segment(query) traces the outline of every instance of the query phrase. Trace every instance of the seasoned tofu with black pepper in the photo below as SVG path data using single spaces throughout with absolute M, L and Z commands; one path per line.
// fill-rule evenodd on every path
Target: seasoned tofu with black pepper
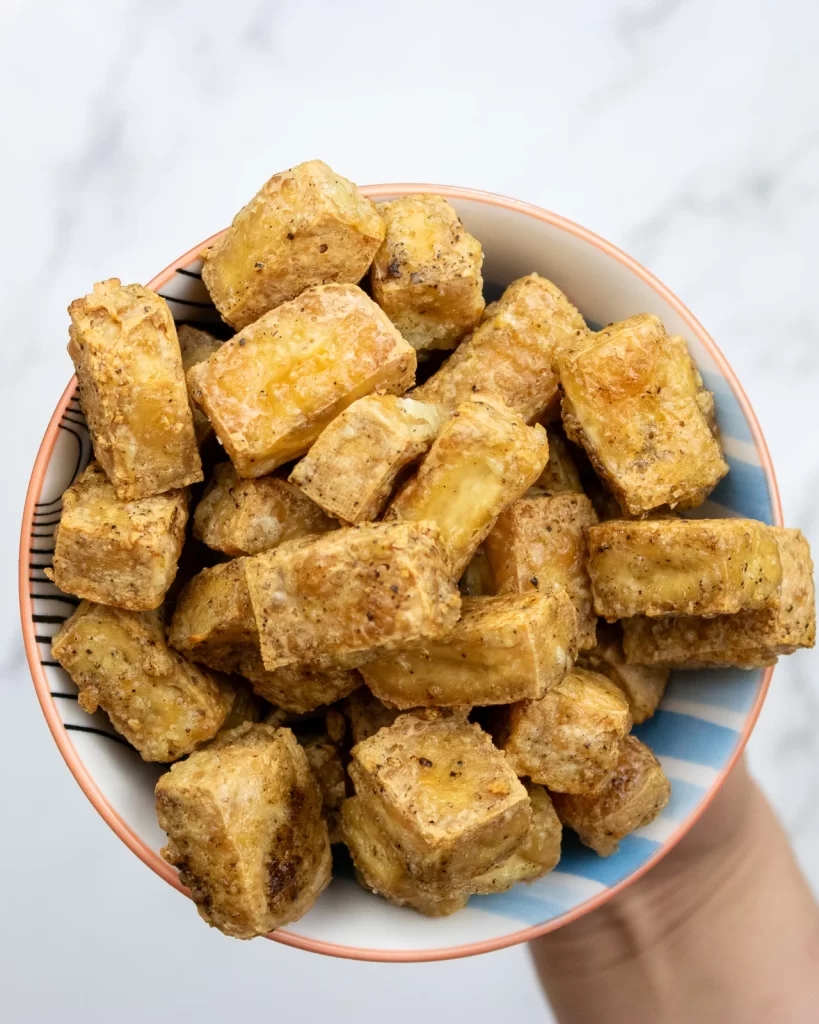
M 187 324 L 178 325 L 177 331 L 181 354 L 183 369 L 185 373 L 193 366 L 205 361 L 221 347 L 222 341 L 215 337 L 210 333 Z M 213 429 L 207 417 L 193 402 L 191 398 L 194 427 L 196 436 L 200 448 L 213 436 Z
M 568 444 L 563 435 L 547 426 L 546 430 L 549 448 L 549 457 L 546 466 L 534 486 L 548 494 L 553 495 L 565 492 L 583 493 L 583 488 L 578 470 Z
M 632 623 L 639 621 L 659 622 L 665 620 L 643 620 L 639 616 L 616 625 L 603 624 L 598 626 L 597 643 L 594 649 L 582 653 L 578 659 L 579 667 L 589 669 L 604 675 L 620 689 L 626 697 L 634 724 L 640 724 L 653 716 L 663 696 L 670 677 L 670 672 L 666 667 L 628 664 L 623 647 L 623 631 Z M 697 619 L 696 622 L 708 622 L 716 620 Z
M 347 775 L 339 746 L 330 737 L 325 730 L 298 738 L 304 750 L 311 770 L 318 783 L 322 798 L 322 810 L 328 827 L 329 841 L 334 845 L 341 842 L 341 807 L 345 799 Z

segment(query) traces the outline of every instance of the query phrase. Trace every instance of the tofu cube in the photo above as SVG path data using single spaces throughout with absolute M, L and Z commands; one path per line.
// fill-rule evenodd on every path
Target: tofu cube
M 555 356 L 563 392 L 562 409 L 567 438 L 583 446 L 595 468 L 609 486 L 625 514 L 640 515 L 662 506 L 689 508 L 700 504 L 728 471 L 719 446 L 698 404 L 688 363 L 680 359 L 679 349 L 671 344 L 661 321 L 655 316 L 641 314 L 611 326 L 594 336 L 594 343 L 574 351 L 570 349 Z
M 405 338 L 416 350 L 451 349 L 478 324 L 484 311 L 482 269 L 483 255 L 480 243 L 465 230 L 454 208 L 442 197 L 434 195 L 415 195 L 380 204 L 378 208 L 387 231 L 370 270 L 373 296 Z
M 676 615 L 715 616 L 746 610 L 772 609 L 779 604 L 781 565 L 775 529 L 753 520 L 741 519 L 694 520 L 676 519 L 656 519 L 640 521 L 611 520 L 589 528 L 589 569 L 596 613 L 610 620 L 639 615 L 655 616 Z
M 91 601 L 136 611 L 151 610 L 160 606 L 176 575 L 178 560 L 182 550 L 188 514 L 188 495 L 182 489 L 131 501 L 118 499 L 114 488 L 98 463 L 92 462 L 63 494 L 62 515 L 55 536 L 53 567 L 44 571 L 62 591 Z
M 535 482 L 534 486 L 551 495 L 567 492 L 582 493 L 583 488 L 578 470 L 569 448 L 568 444 L 563 435 L 552 429 L 546 428 L 549 450 L 549 456 L 548 461 L 541 475 Z
M 218 352 L 189 371 L 187 379 L 193 399 L 204 411 L 241 477 L 260 477 L 306 452 L 327 424 L 355 400 L 374 391 L 401 394 L 413 384 L 416 361 L 415 353 L 376 304 L 356 285 L 317 286 L 262 316 L 220 347 Z
M 578 660 L 578 665 L 604 675 L 622 691 L 628 702 L 633 724 L 640 724 L 653 716 L 664 694 L 670 675 L 668 668 L 646 665 L 633 665 L 627 663 L 623 648 L 623 636 L 620 626 L 604 626 L 598 628 L 598 641 L 595 649 L 582 653 Z M 645 620 L 638 617 L 622 622 L 623 630 L 636 621 L 660 622 L 665 620 Z M 716 620 L 697 619 L 696 622 L 711 622 Z
M 541 697 L 571 669 L 576 655 L 576 616 L 570 600 L 564 591 L 552 594 L 527 593 L 495 597 L 463 598 L 461 618 L 448 634 L 384 656 L 361 667 L 365 681 L 377 698 L 402 709 L 424 706 L 494 705 Z
M 213 301 L 223 318 L 236 329 L 244 328 L 270 310 L 294 298 L 311 286 L 329 283 L 357 283 L 366 273 L 384 237 L 384 224 L 374 204 L 351 183 L 320 161 L 312 160 L 273 176 L 235 217 L 231 227 L 202 253 L 205 263 L 201 274 Z
M 71 303 L 68 310 L 71 320 L 68 351 L 76 370 L 82 407 L 86 416 L 95 456 L 116 489 L 117 498 L 127 501 L 155 495 L 202 480 L 203 476 L 174 321 L 164 299 L 139 285 L 122 286 L 117 278 L 96 284 L 92 293 Z
M 132 612 L 83 601 L 52 640 L 53 655 L 79 688 L 79 705 L 90 714 L 102 707 L 115 729 L 129 741 L 146 761 L 171 762 L 191 752 L 217 734 L 234 702 L 234 691 L 227 681 L 193 665 L 167 646 L 164 628 L 157 612 Z
M 245 572 L 252 605 L 260 635 L 262 659 L 268 671 L 288 666 L 309 666 L 315 669 L 350 669 L 413 640 L 443 635 L 453 627 L 460 612 L 460 596 L 450 580 L 439 533 L 434 523 L 378 523 L 337 530 L 320 537 L 292 541 L 245 561 Z
M 374 520 L 381 512 L 389 497 L 398 472 L 429 449 L 439 429 L 441 418 L 436 407 L 393 395 L 373 394 L 360 399 L 349 406 L 324 429 L 307 454 L 295 467 L 289 479 L 328 514 L 348 524 Z
M 554 807 L 562 823 L 576 832 L 583 843 L 605 857 L 615 852 L 621 840 L 636 829 L 648 824 L 655 819 L 668 802 L 671 790 L 670 784 L 653 752 L 634 736 L 627 736 L 623 741 L 615 768 L 602 788 L 595 795 L 574 795 L 553 793 Z
M 499 399 L 489 395 L 464 402 L 442 429 L 415 475 L 404 484 L 388 507 L 384 520 L 419 521 L 428 520 L 437 523 L 450 560 L 452 576 L 456 579 L 461 576 L 477 548 L 489 532 L 502 511 L 524 494 L 541 472 L 548 457 L 548 446 L 544 429 L 539 426 L 529 427 Z
M 319 786 L 322 798 L 322 811 L 328 828 L 329 840 L 332 845 L 342 842 L 341 827 L 341 808 L 346 796 L 346 785 L 347 775 L 338 745 L 332 741 L 326 732 L 306 736 L 299 741 L 305 753 L 312 772 Z
M 720 432 L 716 417 L 714 394 L 706 389 L 701 375 L 691 357 L 687 344 L 682 336 L 674 335 L 668 338 L 669 343 L 675 363 L 674 373 L 679 375 L 680 382 L 688 387 L 696 402 L 708 426 L 718 443 L 720 439 Z
M 155 789 L 158 820 L 169 839 L 161 854 L 168 863 L 179 867 L 181 884 L 188 886 L 201 918 L 227 935 L 243 939 L 263 935 L 304 915 L 330 880 L 331 857 L 326 824 L 321 813 L 321 795 L 304 752 L 289 729 L 277 729 L 261 724 L 247 724 L 227 734 L 218 742 L 178 764 L 160 778 Z
M 599 673 L 576 668 L 539 700 L 522 702 L 509 707 L 501 733 L 501 745 L 518 775 L 526 776 L 556 792 L 591 794 L 597 792 L 614 769 L 619 755 L 620 741 L 628 734 L 632 724 L 628 703 L 620 689 Z
M 226 733 L 246 723 L 258 723 L 264 718 L 266 705 L 254 692 L 250 683 L 234 675 L 230 681 L 235 694 L 232 706 L 213 742 L 217 741 Z
M 382 728 L 392 725 L 396 718 L 402 713 L 399 709 L 385 705 L 381 700 L 374 696 L 367 686 L 362 685 L 350 694 L 344 704 L 345 711 L 350 721 L 353 744 L 357 744 L 375 734 Z
M 576 493 L 561 493 L 554 496 L 524 497 L 514 503 L 501 514 L 484 543 L 498 593 L 552 593 L 565 590 L 577 611 L 578 646 L 581 651 L 595 646 L 597 617 L 594 613 L 589 575 L 586 566 L 588 555 L 588 528 L 598 522 L 591 501 L 585 495 Z
M 261 667 L 252 670 L 252 681 L 256 693 L 278 707 L 290 712 L 304 714 L 344 698 L 361 685 L 361 677 L 357 672 L 338 669 L 315 670 L 305 666 L 287 666 L 271 671 L 265 670 Z
M 177 331 L 181 354 L 183 369 L 185 373 L 193 366 L 205 361 L 221 347 L 222 341 L 205 331 L 186 324 L 178 325 Z M 194 427 L 197 440 L 200 447 L 213 435 L 213 429 L 207 417 L 193 402 L 191 397 L 191 402 Z
M 326 532 L 338 526 L 311 499 L 287 481 L 274 477 L 245 480 L 240 479 L 230 461 L 216 466 L 206 491 L 194 512 L 193 533 L 209 547 L 233 557 L 256 554 L 275 547 L 284 541 Z

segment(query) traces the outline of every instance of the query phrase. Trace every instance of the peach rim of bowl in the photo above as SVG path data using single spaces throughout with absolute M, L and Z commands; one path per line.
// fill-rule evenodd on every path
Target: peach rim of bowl
M 183 894 L 189 895 L 175 871 L 128 826 L 98 787 L 72 743 L 58 713 L 37 647 L 28 582 L 28 549 L 34 513 L 58 433 L 59 424 L 76 386 L 76 378 L 72 378 L 48 425 L 33 468 L 24 509 L 19 560 L 19 588 L 22 625 L 26 654 L 38 699 L 54 739 L 72 774 L 100 815 L 127 846 L 157 874 Z M 745 747 L 760 712 L 774 671 L 768 667 L 735 749 L 706 798 L 671 837 L 641 867 L 619 883 L 544 924 L 527 927 L 491 939 L 444 948 L 411 950 L 363 948 L 322 941 L 277 928 L 268 938 L 302 950 L 356 960 L 391 962 L 420 962 L 458 958 L 493 951 L 531 940 L 576 920 L 611 899 L 657 864 L 694 825 L 721 787 Z M 366 185 L 361 191 L 374 200 L 392 195 L 428 193 L 480 203 L 520 213 L 571 234 L 619 261 L 648 285 L 678 313 L 712 357 L 732 389 L 750 425 L 772 498 L 774 523 L 782 525 L 781 503 L 771 458 L 759 424 L 745 392 L 718 346 L 688 309 L 665 285 L 626 253 L 585 228 L 557 214 L 509 197 L 467 188 L 416 183 Z M 224 233 L 219 232 L 171 263 L 148 283 L 147 287 L 158 291 L 177 271 L 197 258 L 203 248 Z

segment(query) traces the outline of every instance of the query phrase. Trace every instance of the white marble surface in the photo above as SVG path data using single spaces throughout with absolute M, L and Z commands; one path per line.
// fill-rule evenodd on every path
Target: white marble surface
M 577 219 L 632 253 L 671 286 L 704 322 L 730 359 L 757 410 L 777 467 L 787 523 L 801 527 L 819 550 L 818 320 L 815 312 L 819 161 L 817 7 L 798 0 L 697 0 L 465 3 L 298 2 L 94 0 L 8 0 L 0 6 L 0 91 L 6 149 L 1 168 L 4 352 L 2 378 L 6 486 L 2 508 L 2 715 L 0 719 L 3 910 L 0 1018 L 13 1024 L 57 1019 L 130 1022 L 294 1015 L 307 1008 L 340 1021 L 396 1021 L 548 1017 L 523 949 L 466 961 L 407 967 L 334 962 L 264 942 L 234 943 L 201 926 L 189 905 L 144 869 L 98 818 L 60 761 L 34 699 L 18 636 L 14 565 L 20 512 L 30 467 L 51 410 L 68 378 L 65 305 L 103 275 L 144 281 L 181 252 L 222 226 L 272 171 L 318 155 L 358 182 L 417 180 L 469 185 L 520 197 Z M 751 746 L 751 765 L 777 807 L 815 889 L 819 889 L 819 662 L 805 652 L 781 663 Z

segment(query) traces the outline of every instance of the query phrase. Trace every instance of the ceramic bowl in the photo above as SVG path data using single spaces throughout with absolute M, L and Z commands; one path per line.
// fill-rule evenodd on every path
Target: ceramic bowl
M 390 961 L 437 960 L 489 951 L 531 939 L 588 913 L 645 873 L 667 853 L 703 812 L 743 749 L 759 713 L 773 671 L 716 670 L 675 673 L 656 715 L 634 731 L 657 753 L 672 784 L 671 801 L 656 821 L 625 838 L 616 854 L 603 860 L 566 832 L 559 868 L 532 885 L 519 885 L 505 894 L 472 897 L 466 909 L 446 919 L 430 919 L 391 905 L 359 887 L 342 859 L 332 884 L 305 918 L 270 935 L 272 939 L 307 950 L 353 958 Z M 713 390 L 730 472 L 696 516 L 743 516 L 780 524 L 781 516 L 774 474 L 758 422 L 729 364 L 698 321 L 666 287 L 628 256 L 589 231 L 557 215 L 511 199 L 456 187 L 407 184 L 373 186 L 363 190 L 376 201 L 419 192 L 441 193 L 454 204 L 467 229 L 481 241 L 485 254 L 484 277 L 494 294 L 507 283 L 534 270 L 551 279 L 571 298 L 592 325 L 603 325 L 643 311 L 659 315 L 670 333 L 683 334 L 708 388 Z M 90 717 L 78 707 L 75 687 L 50 654 L 50 638 L 78 603 L 49 584 L 42 570 L 50 564 L 63 492 L 89 460 L 91 449 L 74 379 L 58 402 L 33 469 L 23 520 L 20 563 L 20 597 L 25 645 L 35 687 L 51 732 L 72 773 L 100 814 L 134 853 L 167 882 L 184 892 L 175 871 L 158 856 L 164 837 L 155 819 L 153 789 L 162 767 L 145 763 L 112 729 L 102 712 Z M 202 242 L 147 283 L 166 298 L 177 321 L 205 325 L 219 321 L 200 278 Z

